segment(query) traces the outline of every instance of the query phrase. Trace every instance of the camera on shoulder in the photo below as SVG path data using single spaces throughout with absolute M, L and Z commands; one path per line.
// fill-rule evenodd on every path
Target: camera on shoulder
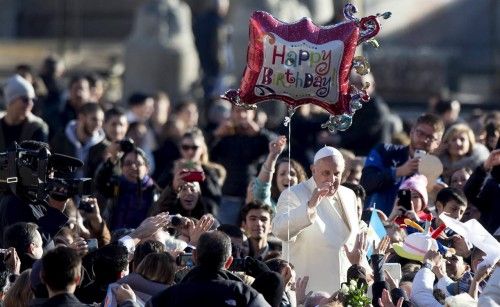
M 48 146 L 43 146 L 44 143 L 39 143 L 43 145 L 36 146 L 32 145 L 27 149 L 16 144 L 14 149 L 9 151 L 0 153 L 0 192 L 11 192 L 15 195 L 23 199 L 33 202 L 44 199 L 49 195 L 57 200 L 64 200 L 74 196 L 79 196 L 90 195 L 92 191 L 92 182 L 91 178 L 74 178 L 77 169 L 83 166 L 83 161 L 69 156 L 58 154 L 53 154 L 49 151 Z

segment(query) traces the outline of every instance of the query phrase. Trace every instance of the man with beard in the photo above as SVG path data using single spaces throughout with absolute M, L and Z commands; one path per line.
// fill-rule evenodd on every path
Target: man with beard
M 109 157 L 116 161 L 119 157 L 120 147 L 119 142 L 125 139 L 126 133 L 129 125 L 125 111 L 119 107 L 115 107 L 106 111 L 104 114 L 104 121 L 103 128 L 106 137 L 100 142 L 93 146 L 89 150 L 88 159 L 85 164 L 85 176 L 93 178 L 97 169 Z
M 264 260 L 269 253 L 275 251 L 281 251 L 281 245 L 268 241 L 268 237 L 271 231 L 271 221 L 274 214 L 271 207 L 259 201 L 255 201 L 245 205 L 242 210 L 242 225 L 249 240 L 250 256 L 259 260 Z
M 403 181 L 418 172 L 420 158 L 414 154 L 418 150 L 424 151 L 428 154 L 431 154 L 439 147 L 444 130 L 444 124 L 437 116 L 430 114 L 423 114 L 417 120 L 410 133 L 410 143 L 408 146 L 389 144 L 378 144 L 369 154 L 362 172 L 360 184 L 365 188 L 367 195 L 365 207 L 375 207 L 381 210 L 388 215 L 391 213 L 396 195 L 400 185 Z
M 86 162 L 90 148 L 105 139 L 104 131 L 102 129 L 104 114 L 100 106 L 94 103 L 86 103 L 79 109 L 77 119 L 69 122 L 64 131 L 59 132 L 52 140 L 51 148 L 56 152 L 75 157 L 82 161 Z M 82 177 L 84 171 L 80 170 L 76 173 L 76 177 Z

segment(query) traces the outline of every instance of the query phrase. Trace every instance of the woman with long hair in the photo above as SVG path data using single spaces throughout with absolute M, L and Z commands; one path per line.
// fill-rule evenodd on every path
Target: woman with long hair
M 199 219 L 205 214 L 210 212 L 202 199 L 201 194 L 200 186 L 198 182 L 187 182 L 179 187 L 178 191 L 175 195 L 171 189 L 165 189 L 156 203 L 153 208 L 151 214 L 156 215 L 162 212 L 168 212 L 173 215 L 178 214 L 187 217 L 192 217 Z
M 34 297 L 33 291 L 31 290 L 30 283 L 30 279 L 31 269 L 27 269 L 20 274 L 17 278 L 13 285 L 8 289 L 3 300 L 3 307 L 22 307 L 29 306 L 30 302 Z
M 221 165 L 210 161 L 206 142 L 201 130 L 197 128 L 193 128 L 184 134 L 180 139 L 179 146 L 181 158 L 174 162 L 173 177 L 171 187 L 174 192 L 178 192 L 181 187 L 187 182 L 195 181 L 199 183 L 201 194 L 201 198 L 210 212 L 219 205 L 222 193 L 222 189 L 226 176 L 226 169 Z M 192 177 L 192 171 L 197 172 L 202 177 L 194 178 Z
M 286 136 L 279 136 L 277 139 L 273 140 L 269 143 L 269 153 L 265 161 L 262 166 L 258 176 L 254 181 L 253 184 L 252 194 L 254 199 L 259 200 L 275 208 L 278 199 L 281 193 L 286 189 L 292 186 L 307 180 L 307 176 L 305 171 L 301 164 L 292 159 L 284 158 L 278 159 L 279 156 L 283 151 L 286 145 Z
M 177 267 L 176 268 L 175 258 L 168 253 L 164 252 L 154 252 L 145 256 L 143 260 L 138 265 L 135 271 L 117 281 L 117 284 L 128 284 L 135 294 L 142 302 L 146 302 L 153 296 L 163 291 L 170 286 L 174 284 L 174 278 Z
M 442 176 L 446 183 L 450 183 L 451 175 L 457 170 L 463 168 L 475 169 L 476 167 L 480 165 L 487 159 L 489 152 L 487 148 L 482 144 L 476 142 L 474 134 L 471 128 L 466 124 L 460 123 L 452 126 L 447 129 L 443 136 L 439 156 L 444 168 Z

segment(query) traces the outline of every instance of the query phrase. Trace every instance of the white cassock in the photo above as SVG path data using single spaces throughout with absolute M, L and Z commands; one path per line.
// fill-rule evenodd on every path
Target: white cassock
M 283 259 L 288 259 L 287 244 L 289 248 L 289 260 L 294 266 L 298 277 L 309 276 L 309 283 L 306 291 L 325 291 L 331 294 L 340 289 L 341 283 L 346 281 L 347 271 L 351 265 L 343 249 L 344 243 L 348 246 L 350 251 L 353 247 L 359 230 L 355 195 L 353 191 L 340 185 L 335 196 L 324 198 L 317 207 L 315 216 L 309 217 L 307 211 L 307 203 L 310 199 L 316 186 L 314 179 L 310 179 L 283 191 L 278 200 L 275 217 L 272 222 L 272 233 L 283 240 Z

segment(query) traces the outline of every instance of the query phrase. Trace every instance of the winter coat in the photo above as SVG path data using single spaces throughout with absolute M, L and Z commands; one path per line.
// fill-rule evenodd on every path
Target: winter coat
M 199 267 L 195 267 L 189 272 L 179 284 L 170 287 L 152 298 L 146 305 L 148 307 L 163 306 L 181 306 L 185 307 L 196 306 L 226 306 L 241 307 L 245 306 L 254 307 L 260 306 L 265 307 L 270 306 L 261 294 L 245 284 L 237 277 L 227 271 L 221 270 L 212 270 Z
M 283 258 L 294 264 L 297 276 L 310 276 L 307 291 L 325 291 L 331 294 L 340 289 L 341 283 L 347 280 L 347 270 L 351 265 L 343 249 L 345 243 L 351 250 L 359 230 L 359 224 L 356 206 L 356 198 L 353 191 L 340 185 L 337 192 L 333 197 L 325 197 L 316 208 L 316 215 L 308 216 L 307 205 L 316 187 L 315 179 L 311 178 L 306 181 L 296 185 L 282 192 L 279 198 L 275 217 L 272 222 L 272 232 L 279 238 L 283 240 Z M 287 243 L 289 247 L 289 256 L 287 252 Z M 291 239 L 287 239 L 289 233 Z
M 406 177 L 396 177 L 396 168 L 404 164 L 409 158 L 409 147 L 405 146 L 388 144 L 379 144 L 368 154 L 362 173 L 360 183 L 366 191 L 367 196 L 365 203 L 365 208 L 374 207 L 381 210 L 387 215 L 391 213 L 399 187 Z

